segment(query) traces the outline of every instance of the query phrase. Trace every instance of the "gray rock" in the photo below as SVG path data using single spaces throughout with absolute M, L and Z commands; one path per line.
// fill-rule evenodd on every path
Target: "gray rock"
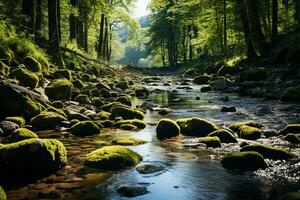
M 117 189 L 117 192 L 121 194 L 122 196 L 129 197 L 134 197 L 146 194 L 150 191 L 147 190 L 147 187 L 143 186 L 130 186 L 124 185 L 126 186 L 122 186 Z
M 4 134 L 0 136 L 6 136 L 12 134 L 15 130 L 19 128 L 19 125 L 15 123 L 8 121 L 3 121 L 1 122 L 0 123 L 0 128 L 2 129 L 3 133 Z

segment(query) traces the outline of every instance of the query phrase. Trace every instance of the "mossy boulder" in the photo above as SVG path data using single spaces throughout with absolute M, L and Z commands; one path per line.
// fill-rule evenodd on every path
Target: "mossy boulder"
M 7 174 L 11 173 L 23 175 L 32 174 L 36 175 L 40 174 L 44 174 L 53 172 L 65 166 L 67 162 L 67 154 L 66 150 L 64 146 L 60 141 L 53 139 L 40 139 L 34 138 L 32 139 L 22 140 L 22 141 L 1 146 L 0 147 L 0 168 L 1 173 Z
M 129 107 L 123 106 L 119 106 L 114 108 L 113 107 L 111 114 L 111 118 L 113 119 L 117 117 L 121 117 L 125 120 L 130 119 L 138 119 L 142 120 L 144 117 L 144 113 L 136 109 L 133 109 Z
M 244 139 L 252 140 L 256 140 L 260 138 L 262 135 L 262 131 L 258 128 L 245 125 L 244 125 L 240 127 L 239 136 L 240 137 Z
M 102 111 L 98 113 L 97 114 L 98 119 L 103 120 L 108 120 L 109 119 L 111 114 L 110 113 L 105 111 Z
M 284 129 L 280 131 L 281 136 L 282 135 L 285 135 L 289 133 L 300 133 L 300 124 L 288 124 Z
M 91 95 L 91 97 L 100 97 L 101 95 L 100 96 L 100 91 L 97 89 L 95 88 L 90 91 Z
M 89 97 L 87 96 L 89 95 L 81 94 L 79 95 L 76 97 L 75 97 L 74 101 L 75 101 L 81 104 L 91 104 L 91 101 Z
M 7 72 L 8 72 L 9 68 L 6 64 L 1 61 L 0 62 L 0 75 L 5 76 L 6 76 Z
M 204 137 L 199 139 L 198 141 L 199 143 L 203 143 L 208 147 L 216 148 L 221 147 L 221 142 L 219 138 L 215 136 L 211 137 Z
M 90 121 L 82 121 L 84 122 L 80 122 L 72 126 L 70 130 L 71 134 L 75 135 L 76 136 L 87 136 L 99 134 L 101 130 L 94 122 Z
M 38 73 L 42 71 L 42 66 L 37 60 L 32 57 L 29 56 L 24 59 L 24 63 L 27 69 L 33 72 L 38 72 Z
M 100 107 L 104 105 L 105 103 L 101 97 L 95 97 L 91 99 L 92 105 L 94 105 L 96 107 Z
M 64 108 L 64 103 L 61 101 L 55 101 L 50 104 L 55 108 L 60 109 Z
M 259 169 L 263 169 L 267 168 L 267 165 L 262 155 L 256 152 L 250 152 L 235 152 L 225 155 L 221 162 L 222 166 L 226 169 L 231 170 L 250 171 L 255 171 Z
M 284 91 L 281 97 L 281 101 L 286 102 L 300 102 L 300 88 L 289 88 L 285 91 Z
M 293 144 L 300 144 L 300 137 L 295 134 L 291 133 L 287 134 L 286 137 L 285 135 L 283 139 L 286 141 L 287 141 Z
M 131 107 L 132 105 L 130 98 L 127 96 L 120 96 L 122 97 L 118 97 L 115 101 L 115 102 L 119 102 L 120 103 Z
M 217 130 L 209 134 L 208 136 L 213 137 L 215 136 L 219 138 L 222 144 L 223 143 L 237 143 L 237 139 L 235 138 L 234 134 L 229 131 L 225 129 L 220 129 L 218 130 Z
M 62 121 L 68 121 L 65 117 L 57 113 L 53 112 L 42 112 L 42 113 L 36 116 L 30 120 L 30 124 L 37 130 L 50 130 L 55 129 L 56 126 L 61 124 Z
M 247 151 L 254 151 L 259 153 L 265 158 L 276 160 L 285 160 L 289 159 L 294 158 L 294 155 L 290 153 L 286 150 L 272 147 L 264 145 L 258 144 L 251 144 L 253 145 L 248 145 L 243 147 L 240 151 L 242 152 Z
M 101 97 L 105 98 L 109 98 L 113 96 L 112 95 L 110 91 L 106 89 L 101 89 L 99 92 Z
M 5 119 L 6 121 L 10 121 L 15 123 L 19 125 L 21 127 L 23 127 L 26 123 L 25 119 L 22 117 L 6 117 Z
M 173 112 L 173 110 L 169 108 L 161 108 L 163 109 L 159 109 L 158 114 L 164 116 L 169 114 Z
M 259 81 L 266 80 L 268 75 L 267 70 L 268 69 L 261 67 L 257 67 L 259 68 L 254 68 L 250 69 L 247 71 L 241 73 L 240 76 L 240 80 L 243 81 Z
M 81 80 L 77 79 L 72 82 L 72 83 L 75 88 L 81 89 L 85 86 L 83 82 Z
M 86 159 L 85 159 L 84 163 L 88 166 L 96 168 L 103 170 L 118 170 L 134 166 L 139 163 L 143 159 L 140 155 L 133 151 L 125 147 L 120 146 L 116 145 L 117 146 L 109 146 L 103 147 L 94 151 L 87 155 Z
M 161 119 L 156 127 L 156 134 L 158 139 L 160 140 L 167 139 L 169 138 L 178 136 L 180 133 L 180 128 L 176 122 L 170 119 Z
M 242 121 L 238 122 L 235 122 L 231 124 L 230 124 L 228 128 L 237 133 L 241 132 L 240 131 L 240 128 L 244 125 L 246 125 L 252 127 L 260 128 L 263 127 L 260 123 L 253 121 Z
M 2 187 L 0 185 L 0 200 L 6 200 L 7 199 L 6 194 Z
M 201 137 L 205 137 L 206 136 L 214 131 L 218 130 L 218 129 L 217 125 L 210 121 L 205 119 L 194 117 L 192 118 L 185 118 L 176 120 L 176 123 L 179 125 L 181 134 L 189 136 Z
M 12 133 L 10 140 L 10 141 L 17 142 L 23 140 L 34 138 L 38 138 L 38 136 L 33 132 L 25 128 L 20 128 L 16 130 Z
M 207 84 L 208 84 L 209 80 L 210 82 L 211 76 L 205 75 L 200 75 L 202 76 L 198 76 L 193 79 L 193 83 L 198 85 Z
M 98 83 L 96 84 L 96 88 L 99 90 L 105 89 L 109 91 L 111 90 L 110 86 L 107 84 L 103 82 Z
M 129 85 L 127 81 L 121 81 L 117 83 L 115 87 L 119 88 L 123 90 L 125 90 L 129 88 Z
M 48 109 L 47 107 L 45 111 L 48 112 L 54 112 L 65 117 L 66 119 L 67 117 L 67 116 L 63 110 L 62 109 L 58 109 L 51 106 L 48 107 Z
M 73 85 L 69 80 L 65 79 L 58 79 L 53 81 L 45 88 L 45 92 L 47 96 L 51 99 L 58 100 L 70 100 L 71 96 L 72 96 L 73 86 Z
M 147 143 L 147 141 L 140 139 L 130 136 L 119 136 L 121 137 L 117 137 L 112 140 L 112 144 L 116 145 L 127 146 L 134 146 Z
M 131 120 L 121 120 L 115 123 L 116 128 L 117 127 L 121 127 L 125 125 L 132 125 L 138 128 L 139 129 L 144 129 L 146 127 L 146 123 L 144 121 L 137 119 L 133 119 Z
M 56 70 L 53 74 L 53 75 L 56 79 L 60 78 L 64 78 L 70 80 L 72 79 L 72 76 L 70 71 L 66 69 L 60 69 Z
M 28 70 L 24 68 L 19 68 L 10 72 L 10 77 L 14 78 L 19 81 L 19 84 L 24 86 L 27 87 L 33 88 L 37 87 L 38 83 L 39 83 L 39 79 L 37 75 L 35 73 Z
M 119 127 L 119 128 L 124 130 L 133 131 L 138 129 L 137 126 L 136 126 L 132 124 L 121 124 Z
M 148 96 L 150 93 L 148 89 L 144 87 L 140 87 L 142 88 L 137 88 L 135 89 L 135 93 L 136 97 L 143 98 L 149 97 Z
M 281 196 L 280 196 L 278 200 L 300 200 L 300 192 L 289 192 L 285 194 Z

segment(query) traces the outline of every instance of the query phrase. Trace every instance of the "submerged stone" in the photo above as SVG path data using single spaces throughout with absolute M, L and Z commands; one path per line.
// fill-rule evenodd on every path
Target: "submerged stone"
M 148 192 L 147 187 L 143 186 L 122 186 L 118 188 L 117 191 L 119 193 L 123 196 L 128 197 L 135 197 L 143 195 L 149 193 L 149 190 Z
M 137 166 L 136 169 L 139 173 L 144 174 L 149 174 L 159 172 L 164 170 L 165 168 L 165 166 L 161 164 L 141 164 Z
M 170 119 L 163 119 L 161 120 L 160 120 L 156 128 L 156 132 L 157 138 L 161 140 L 169 138 L 178 136 L 180 133 L 180 128 L 176 123 L 176 122 Z
M 134 136 L 120 136 L 112 140 L 112 143 L 115 145 L 121 145 L 130 146 L 134 146 L 147 143 L 147 141 L 133 137 Z

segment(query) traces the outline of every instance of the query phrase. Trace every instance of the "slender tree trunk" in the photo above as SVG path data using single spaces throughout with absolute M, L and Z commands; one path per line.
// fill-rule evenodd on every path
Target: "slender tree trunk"
M 99 33 L 98 48 L 98 59 L 101 59 L 103 54 L 102 52 L 103 48 L 103 44 L 104 32 L 104 18 L 105 18 L 104 14 L 101 14 L 100 27 Z
M 57 4 L 57 23 L 58 25 L 57 24 L 58 28 L 58 33 L 59 41 L 61 41 L 61 20 L 60 5 L 60 0 L 56 0 L 57 2 L 56 6 Z
M 300 1 L 298 0 L 294 0 L 295 2 L 295 13 L 294 17 L 296 22 L 297 22 L 298 26 L 300 26 Z
M 189 60 L 192 61 L 193 59 L 193 52 L 192 41 L 191 43 L 192 39 L 192 27 L 190 24 L 188 27 L 188 34 L 189 40 L 188 38 L 189 50 Z
M 88 52 L 88 14 L 86 9 L 85 8 L 83 15 L 85 16 L 83 17 L 84 23 L 84 27 L 83 34 L 84 32 L 83 37 L 83 47 L 86 52 Z
M 227 19 L 226 4 L 226 0 L 223 0 L 223 4 L 224 20 L 224 51 L 225 65 L 227 62 Z
M 70 39 L 73 40 L 77 38 L 77 18 L 74 14 L 70 14 Z M 70 2 L 73 8 L 77 8 L 78 7 L 77 0 L 70 0 Z
M 102 56 L 105 61 L 107 60 L 107 56 L 105 55 L 107 55 L 108 43 L 108 20 L 106 16 L 105 21 L 105 26 L 104 37 L 103 44 L 104 42 L 103 47 L 102 53 L 103 52 Z
M 54 60 L 58 65 L 62 66 L 64 65 L 63 60 L 61 56 L 60 47 L 59 28 L 60 27 L 58 27 L 60 23 L 57 21 L 59 20 L 58 16 L 61 16 L 57 13 L 61 10 L 57 9 L 59 4 L 58 1 L 60 0 L 48 0 L 48 18 L 49 42 L 49 52 L 51 56 L 52 56 Z
M 42 4 L 41 0 L 37 0 L 36 9 L 36 14 L 35 27 L 35 31 L 40 32 L 42 28 L 42 7 L 41 3 Z
M 23 14 L 28 16 L 29 17 L 29 21 L 27 25 L 28 26 L 28 30 L 32 33 L 34 33 L 35 29 L 35 13 L 34 4 L 34 0 L 22 0 L 22 12 Z
M 274 41 L 278 34 L 278 0 L 272 0 L 272 41 Z

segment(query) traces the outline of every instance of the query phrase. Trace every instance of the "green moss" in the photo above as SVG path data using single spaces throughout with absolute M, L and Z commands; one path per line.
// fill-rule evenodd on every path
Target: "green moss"
M 113 119 L 117 117 L 122 117 L 124 120 L 129 119 L 141 119 L 141 121 L 144 117 L 144 113 L 136 109 L 133 109 L 129 107 L 123 106 L 119 106 L 114 108 L 113 107 L 111 114 L 111 118 Z
M 193 83 L 198 85 L 207 84 L 208 84 L 209 80 L 213 77 L 206 75 L 200 75 L 202 76 L 198 76 L 194 78 Z
M 299 200 L 300 198 L 300 192 L 287 192 L 289 193 L 282 195 L 284 196 L 279 197 L 279 200 Z
M 218 129 L 220 130 L 217 130 L 209 134 L 208 136 L 213 137 L 211 136 L 215 136 L 219 138 L 222 144 L 223 143 L 237 143 L 237 139 L 235 138 L 234 134 L 227 130 L 223 129 Z
M 127 81 L 121 81 L 117 83 L 115 87 L 119 88 L 123 90 L 125 90 L 129 88 L 129 85 Z
M 25 119 L 22 117 L 9 117 L 5 118 L 6 121 L 10 121 L 13 122 L 17 124 L 21 127 L 23 127 L 26 123 Z
M 262 155 L 256 152 L 250 152 L 252 151 L 248 152 L 235 152 L 225 155 L 221 162 L 222 165 L 225 169 L 232 170 L 251 171 L 255 171 L 259 169 L 263 169 L 267 168 L 267 164 L 266 164 Z
M 257 67 L 259 68 L 253 68 L 245 72 L 241 73 L 240 80 L 243 81 L 259 81 L 267 79 L 267 69 L 262 67 Z
M 102 112 L 97 113 L 97 117 L 101 120 L 108 120 L 110 116 L 110 113 L 105 111 L 100 111 Z
M 55 71 L 53 75 L 56 79 L 59 78 L 64 78 L 70 80 L 72 79 L 72 76 L 70 71 L 66 69 L 59 69 Z
M 156 127 L 156 132 L 157 138 L 161 140 L 169 138 L 174 137 L 180 134 L 180 128 L 176 123 L 176 122 L 170 119 L 161 119 Z
M 85 86 L 83 82 L 81 80 L 77 79 L 72 82 L 75 88 L 81 89 Z
M 281 99 L 281 101 L 286 102 L 300 102 L 300 89 L 298 88 L 289 88 L 282 94 Z
M 100 91 L 100 90 L 105 89 L 109 91 L 111 90 L 110 86 L 103 82 L 98 83 L 96 84 L 96 88 Z
M 114 108 L 122 106 L 124 106 L 124 105 L 118 102 L 111 102 L 113 103 L 109 103 L 104 105 L 100 107 L 100 109 L 107 112 L 111 112 Z
M 51 106 L 50 106 L 44 111 L 50 112 L 54 112 L 66 118 L 67 118 L 67 116 L 63 110 L 62 109 L 58 109 Z
M 39 80 L 38 76 L 34 73 L 29 71 L 29 70 L 23 68 L 19 68 L 10 72 L 10 76 L 13 78 L 17 79 L 21 85 L 28 87 L 34 88 L 38 86 Z
M 229 125 L 229 129 L 230 129 L 235 132 L 239 133 L 241 126 L 246 125 L 252 127 L 260 128 L 263 127 L 260 123 L 253 121 L 243 121 L 239 122 L 236 122 Z
M 276 160 L 284 160 L 294 158 L 294 156 L 290 153 L 287 151 L 283 149 L 275 148 L 269 146 L 258 144 L 251 144 L 253 145 L 248 145 L 243 147 L 240 151 L 242 152 L 247 151 L 254 151 L 259 153 L 265 158 Z
M 285 135 L 289 133 L 300 133 L 300 124 L 288 124 L 284 129 L 280 131 L 280 134 Z
M 72 119 L 70 122 L 72 126 L 80 122 L 80 120 L 76 119 Z
M 96 150 L 87 155 L 87 157 L 85 160 L 85 164 L 88 166 L 97 168 L 103 170 L 117 170 L 129 167 L 131 167 L 139 163 L 142 159 L 140 155 L 133 151 L 127 148 L 120 146 L 107 146 Z
M 121 124 L 119 128 L 125 130 L 131 131 L 139 129 L 136 127 L 138 126 L 136 126 L 132 124 Z
M 65 117 L 54 112 L 42 112 L 42 113 L 38 115 L 31 119 L 30 124 L 35 128 L 38 130 L 51 130 L 53 129 L 63 121 L 68 121 Z
M 42 71 L 42 65 L 35 59 L 32 57 L 28 56 L 24 59 L 24 63 L 27 69 L 33 72 L 37 72 L 38 73 Z
M 0 75 L 5 76 L 7 73 L 9 69 L 9 68 L 6 64 L 1 61 L 0 62 Z
M 216 148 L 221 147 L 221 142 L 219 138 L 215 136 L 213 137 L 204 137 L 199 139 L 198 142 L 203 143 L 208 147 L 211 147 Z
M 286 135 L 283 139 L 291 143 L 295 144 L 299 144 L 300 142 L 300 136 L 299 138 L 296 134 L 290 133 Z
M 6 194 L 2 187 L 0 185 L 0 200 L 6 200 L 7 199 Z
M 60 109 L 64 108 L 64 103 L 61 101 L 54 101 L 54 103 L 53 101 L 51 105 L 55 108 L 58 109 Z
M 144 129 L 146 127 L 146 123 L 144 121 L 137 119 L 133 119 L 131 120 L 122 120 L 115 123 L 115 124 L 117 127 L 121 127 L 123 125 L 132 125 L 138 128 L 139 129 Z
M 33 132 L 25 128 L 20 128 L 16 130 L 12 133 L 11 140 L 11 141 L 16 142 L 27 139 L 34 138 L 38 138 L 38 136 Z
M 87 136 L 92 135 L 99 134 L 101 130 L 94 122 L 90 121 L 82 121 L 84 122 L 80 122 L 72 126 L 70 130 L 71 133 L 76 136 Z
M 181 134 L 189 136 L 201 137 L 205 137 L 206 136 L 214 131 L 216 131 L 218 128 L 214 123 L 205 119 L 199 118 L 193 117 L 195 118 L 187 118 L 176 120 L 176 122 L 179 126 L 180 128 Z
M 70 100 L 72 93 L 73 89 L 73 85 L 72 84 L 69 80 L 65 79 L 58 79 L 53 81 L 45 88 L 45 92 L 47 96 L 51 99 L 58 100 Z
M 76 97 L 75 97 L 74 101 L 79 102 L 81 104 L 90 104 L 91 102 L 91 101 L 88 96 L 89 95 L 81 94 L 79 95 Z
M 1 60 L 5 60 L 8 62 L 6 63 L 11 63 L 11 61 L 12 61 L 14 57 L 14 53 L 13 52 L 10 48 L 5 45 L 2 44 L 0 47 L 0 56 Z
M 67 154 L 66 150 L 64 146 L 60 141 L 53 139 L 39 139 L 35 138 L 33 139 L 29 139 L 18 142 L 5 145 L 0 147 L 0 167 L 1 171 L 7 173 L 11 172 L 22 175 L 29 174 L 40 174 L 49 173 L 57 170 L 61 168 L 66 165 L 67 161 Z
M 115 145 L 132 146 L 134 146 L 147 143 L 147 141 L 140 139 L 130 136 L 121 136 L 119 137 L 118 137 L 112 140 L 112 143 Z
M 118 97 L 115 101 L 116 102 L 120 102 L 120 103 L 131 107 L 132 105 L 130 98 L 127 96 L 120 96 L 122 97 Z
M 245 125 L 244 125 L 240 127 L 239 136 L 244 139 L 252 140 L 256 140 L 260 138 L 262 134 L 261 130 L 258 128 Z

